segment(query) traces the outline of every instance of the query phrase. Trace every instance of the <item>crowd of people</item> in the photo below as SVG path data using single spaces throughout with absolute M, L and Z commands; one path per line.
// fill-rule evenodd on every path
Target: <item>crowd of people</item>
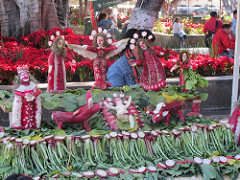
M 222 20 L 218 18 L 217 12 L 211 12 L 210 14 L 211 18 L 206 22 L 204 26 L 204 30 L 203 30 L 206 35 L 206 37 L 205 42 L 207 47 L 209 47 L 210 51 L 213 55 L 218 57 L 222 56 L 226 56 L 232 59 L 234 54 L 235 42 L 236 26 L 237 10 L 233 11 L 233 19 L 231 23 L 229 24 L 224 24 Z

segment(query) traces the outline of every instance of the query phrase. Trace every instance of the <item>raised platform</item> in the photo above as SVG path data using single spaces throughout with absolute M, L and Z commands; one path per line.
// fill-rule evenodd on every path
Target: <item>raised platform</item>
M 201 103 L 201 112 L 203 115 L 216 120 L 227 120 L 229 116 L 230 112 L 231 101 L 232 87 L 232 76 L 219 76 L 215 77 L 205 77 L 209 82 L 209 86 L 200 90 L 202 92 L 207 92 L 209 95 L 208 99 L 204 102 Z M 66 84 L 69 89 L 84 88 L 89 88 L 93 86 L 94 82 L 70 82 Z M 8 113 L 4 113 L 0 108 L 0 125 L 8 126 Z M 166 83 L 174 85 L 179 83 L 179 78 L 168 78 Z M 51 111 L 44 110 L 43 113 L 43 119 L 44 119 L 48 120 L 50 117 Z M 10 90 L 14 87 L 13 86 L 1 85 L 0 84 L 0 89 L 9 90 Z M 46 90 L 47 86 L 46 82 L 45 84 L 39 84 L 39 88 L 43 89 L 41 90 Z M 190 109 L 191 107 L 191 102 L 188 102 L 189 106 Z

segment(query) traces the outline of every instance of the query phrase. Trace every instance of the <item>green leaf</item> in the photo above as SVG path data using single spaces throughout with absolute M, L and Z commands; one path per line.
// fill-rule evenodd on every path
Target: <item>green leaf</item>
M 218 173 L 214 167 L 210 164 L 204 164 L 200 165 L 202 173 L 203 178 L 204 180 L 208 180 L 213 179 L 217 177 L 217 173 Z
M 166 98 L 153 91 L 149 91 L 147 94 L 147 95 L 149 98 L 149 100 L 150 104 L 151 104 L 155 106 L 160 103 L 163 102 L 167 101 L 166 100 Z
M 45 99 L 42 99 L 43 103 L 42 101 L 42 106 L 47 109 L 52 110 L 50 109 L 54 109 L 58 106 L 59 102 L 59 95 L 57 94 L 55 95 L 46 97 Z
M 12 167 L 7 165 L 0 165 L 0 173 L 5 173 L 10 170 L 12 169 Z
M 198 95 L 203 101 L 206 101 L 208 97 L 208 93 L 202 93 Z

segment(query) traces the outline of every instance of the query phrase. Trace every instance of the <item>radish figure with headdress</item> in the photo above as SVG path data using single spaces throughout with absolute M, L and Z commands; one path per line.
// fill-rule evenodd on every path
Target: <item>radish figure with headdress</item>
M 165 72 L 159 59 L 154 51 L 152 47 L 152 43 L 151 39 L 153 39 L 153 36 L 148 34 L 146 31 L 143 31 L 140 36 L 136 33 L 130 41 L 130 48 L 133 49 L 137 46 L 139 57 L 137 64 L 139 64 L 143 63 L 143 70 L 140 79 L 140 85 L 142 85 L 143 89 L 147 91 L 151 90 L 156 91 L 166 86 L 166 77 Z
M 100 89 L 105 90 L 109 87 L 111 87 L 111 83 L 106 82 L 106 75 L 107 63 L 106 59 L 110 58 L 120 53 L 126 47 L 128 40 L 129 39 L 124 39 L 120 41 L 113 43 L 112 42 L 111 35 L 106 31 L 108 30 L 102 30 L 102 28 L 98 28 L 98 32 L 95 30 L 92 31 L 90 38 L 90 40 L 93 40 L 93 46 L 83 45 L 84 46 L 72 44 L 67 45 L 74 51 L 80 55 L 88 59 L 93 60 L 94 60 L 93 65 L 95 80 L 94 87 L 93 85 L 92 89 Z
M 65 89 L 66 91 L 66 77 L 65 62 L 67 58 L 66 46 L 67 42 L 64 40 L 64 36 L 59 34 L 61 33 L 58 30 L 56 33 L 56 36 L 52 35 L 48 44 L 51 47 L 52 51 L 48 59 L 48 67 L 49 65 L 48 72 L 48 86 L 47 91 L 48 93 L 57 94 L 62 94 Z

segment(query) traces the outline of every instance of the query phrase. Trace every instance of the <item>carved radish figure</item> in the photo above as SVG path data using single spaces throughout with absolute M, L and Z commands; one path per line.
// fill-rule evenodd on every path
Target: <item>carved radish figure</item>
M 60 129 L 62 129 L 63 124 L 72 124 L 81 123 L 83 124 L 83 128 L 88 132 L 89 131 L 91 131 L 91 129 L 88 123 L 87 124 L 87 120 L 91 117 L 96 113 L 102 109 L 103 109 L 102 104 L 102 102 L 96 103 L 98 104 L 93 104 L 93 102 L 91 96 L 91 91 L 88 91 L 86 98 L 87 98 L 87 105 L 82 106 L 80 109 L 74 112 L 66 112 L 54 111 L 52 112 L 53 120 L 55 120 L 57 122 L 59 130 Z
M 165 102 L 159 103 L 154 111 L 147 111 L 147 115 L 148 114 L 154 115 L 152 116 L 152 120 L 155 124 L 156 123 L 161 121 L 163 117 L 165 117 L 165 121 L 166 125 L 169 125 L 170 121 L 170 116 L 176 113 L 177 113 L 178 116 L 180 120 L 184 122 L 183 106 L 186 106 L 188 110 L 188 107 L 186 103 L 183 102 L 185 101 L 172 101 L 168 103 Z

